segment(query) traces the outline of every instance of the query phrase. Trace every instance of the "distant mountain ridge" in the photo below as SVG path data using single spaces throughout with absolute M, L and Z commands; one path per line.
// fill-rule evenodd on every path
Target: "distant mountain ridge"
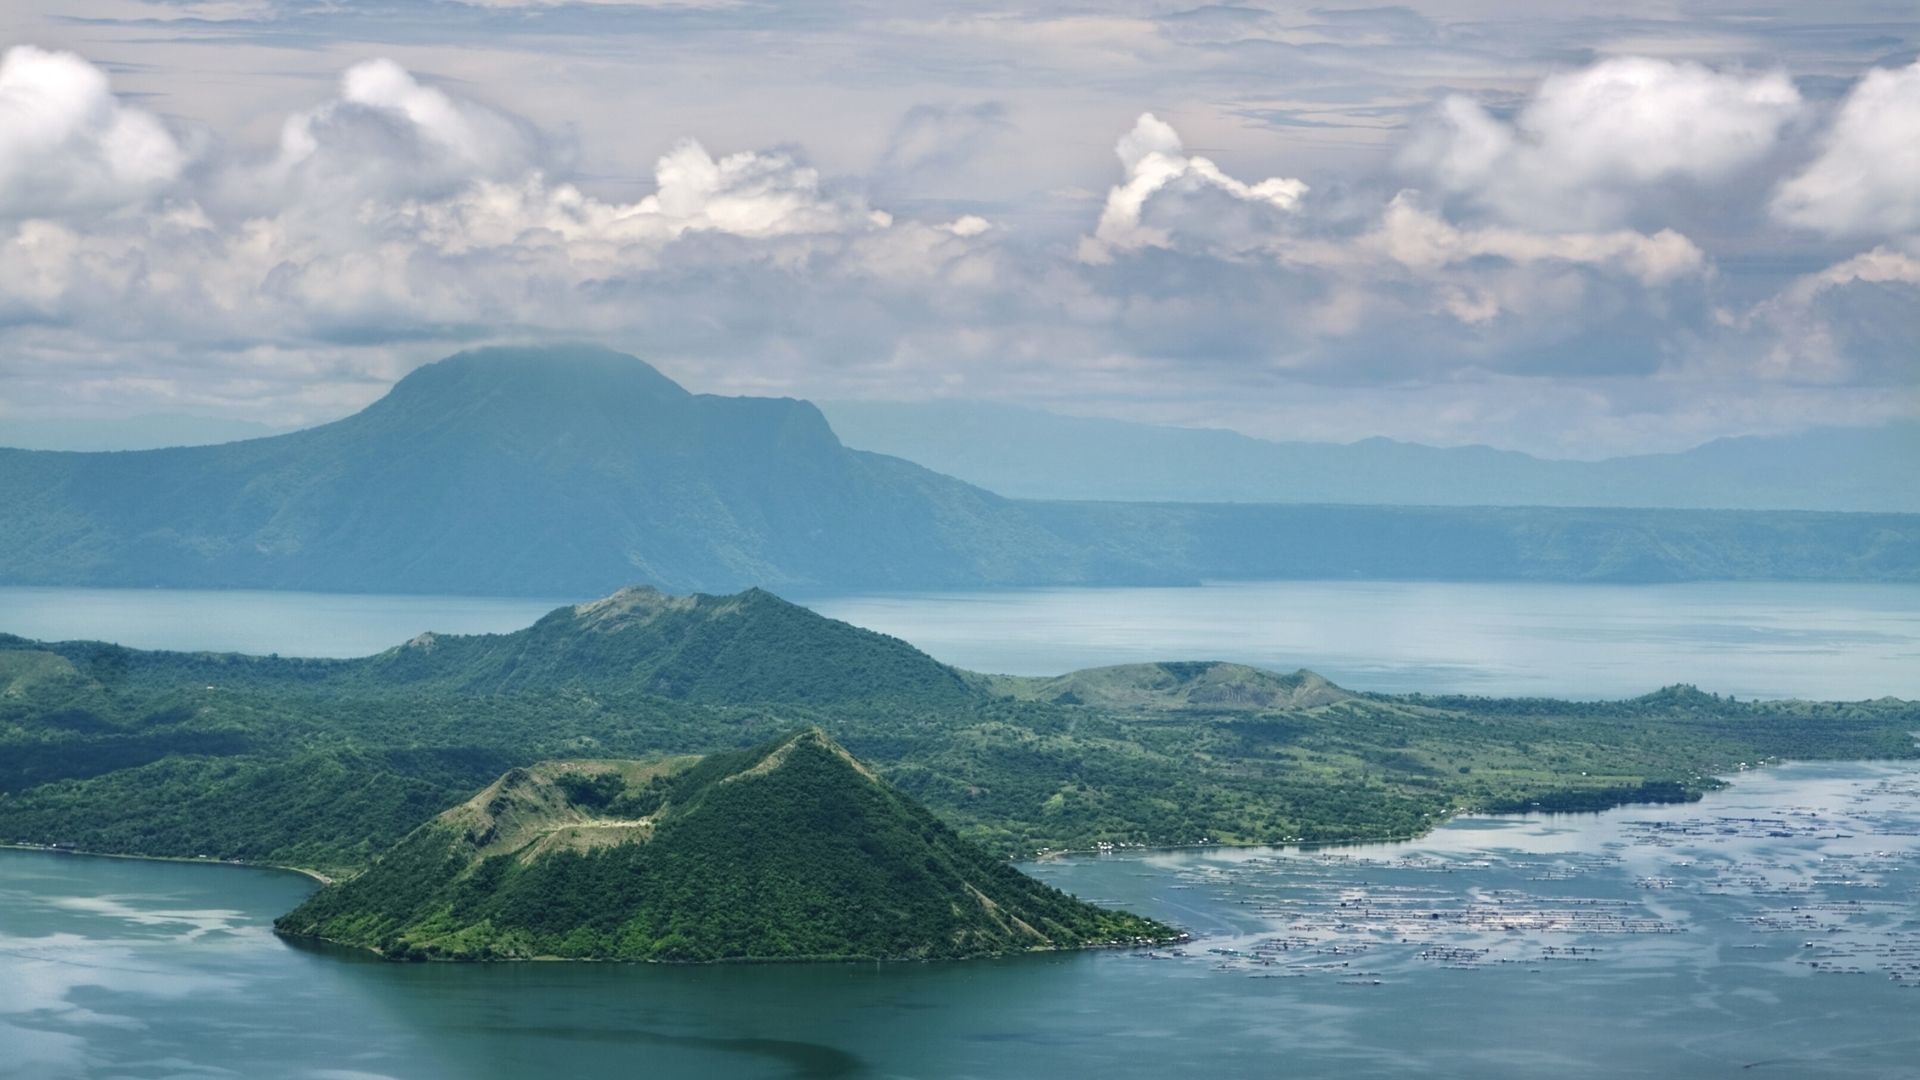
M 1185 584 L 1208 579 L 1297 578 L 1660 581 L 1709 579 L 1920 580 L 1920 516 L 1783 513 L 1030 501 L 1010 499 L 894 457 L 845 448 L 818 409 L 805 401 L 692 395 L 638 359 L 593 346 L 473 350 L 416 370 L 363 412 L 320 428 L 222 445 L 120 453 L 0 452 L 0 584 L 594 596 L 636 581 L 676 591 L 963 588 L 1077 584 Z
M 1911 479 L 1920 459 L 1920 421 L 1866 429 L 1821 429 L 1791 436 L 1722 438 L 1687 451 L 1588 461 L 1550 460 L 1484 446 L 1442 448 L 1375 437 L 1348 444 L 1262 440 L 1226 430 L 1173 427 L 1059 415 L 1033 409 L 967 401 L 903 402 L 826 401 L 819 406 L 846 445 L 902 457 L 1014 498 L 1135 501 L 1334 503 L 1409 505 L 1615 507 L 1920 512 L 1920 486 Z

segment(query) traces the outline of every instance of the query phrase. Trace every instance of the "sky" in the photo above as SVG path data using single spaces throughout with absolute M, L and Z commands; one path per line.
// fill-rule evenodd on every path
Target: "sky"
M 1390 437 L 1585 458 L 1677 449 L 1718 437 L 1920 417 L 1920 8 L 1911 2 L 1625 1 L 1602 5 L 1476 0 L 1410 5 L 801 3 L 512 0 L 12 0 L 0 8 L 0 422 L 186 413 L 286 428 L 354 412 L 415 366 L 479 343 L 592 339 L 636 353 L 697 392 L 867 399 L 966 398 L 1292 439 Z

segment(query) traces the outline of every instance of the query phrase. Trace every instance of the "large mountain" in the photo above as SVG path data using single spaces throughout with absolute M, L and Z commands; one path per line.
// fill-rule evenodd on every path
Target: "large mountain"
M 1792 436 L 1724 438 L 1687 451 L 1589 461 L 1550 460 L 1482 446 L 1440 448 L 1375 437 L 1350 444 L 1261 440 L 1230 431 L 1173 427 L 1058 415 L 1032 409 L 965 401 L 932 402 L 824 402 L 820 405 L 839 437 L 850 446 L 900 456 L 1012 497 L 1155 501 L 1700 508 L 1920 512 L 1920 484 L 1913 483 L 1913 469 L 1920 460 L 1920 422 L 1866 429 L 1820 429 Z
M 666 960 L 921 959 L 1169 939 L 1175 932 L 1146 919 L 1085 904 L 1029 877 L 960 837 L 814 728 L 748 750 L 712 755 L 695 763 L 563 762 L 513 770 L 469 800 L 414 831 L 359 877 L 319 892 L 275 924 L 282 933 L 368 947 L 391 957 L 490 959 L 551 957 Z
M 0 452 L 0 495 L 10 510 L 0 525 L 1 574 L 14 582 L 520 594 L 595 594 L 633 580 L 689 588 L 857 580 L 873 585 L 1043 576 L 1067 555 L 1058 539 L 1025 533 L 992 495 L 896 459 L 843 449 L 817 410 L 803 401 L 692 395 L 635 358 L 592 347 L 478 350 L 422 367 L 361 413 L 319 428 L 232 444 L 123 453 Z
M 1277 506 L 1013 501 L 897 458 L 845 448 L 817 409 L 804 401 L 691 395 L 638 359 L 599 348 L 578 347 L 470 351 L 415 371 L 363 412 L 317 429 L 223 445 L 116 453 L 0 452 L 0 584 L 301 588 L 313 590 L 588 596 L 636 581 L 674 589 L 979 587 L 996 585 L 1186 583 L 1208 578 L 1303 577 L 1656 581 L 1710 578 L 1909 580 L 1920 578 L 1920 518 L 1902 516 L 1343 506 Z

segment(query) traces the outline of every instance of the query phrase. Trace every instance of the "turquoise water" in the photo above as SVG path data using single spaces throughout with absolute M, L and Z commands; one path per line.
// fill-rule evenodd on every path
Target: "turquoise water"
M 283 944 L 266 927 L 312 887 L 295 875 L 253 869 L 0 851 L 0 1075 L 24 1077 L 719 1077 L 1334 1076 L 1547 1077 L 1920 1077 L 1920 920 L 1920 768 L 1800 764 L 1746 775 L 1698 805 L 1624 808 L 1601 815 L 1457 820 L 1421 842 L 1318 852 L 1266 849 L 1073 858 L 1028 867 L 1063 888 L 1183 924 L 1197 935 L 1182 955 L 1110 952 L 943 964 L 694 968 L 583 964 L 397 965 Z
M 1020 674 L 1053 674 L 1101 664 L 1172 659 L 1226 659 L 1287 670 L 1307 666 L 1356 689 L 1600 698 L 1632 696 L 1679 681 L 1742 696 L 1854 699 L 1886 695 L 1920 697 L 1920 586 L 1743 583 L 1654 586 L 1282 582 L 1218 584 L 1193 588 L 1052 589 L 795 597 L 825 614 L 902 637 L 947 662 L 975 670 Z M 141 648 L 205 649 L 320 656 L 367 656 L 422 632 L 498 632 L 527 625 L 568 598 L 545 600 L 223 591 L 0 588 L 0 631 L 44 639 L 99 638 Z

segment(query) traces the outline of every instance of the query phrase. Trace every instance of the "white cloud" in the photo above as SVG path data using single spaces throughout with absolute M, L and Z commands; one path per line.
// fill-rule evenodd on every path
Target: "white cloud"
M 941 227 L 956 236 L 968 238 L 983 234 L 993 228 L 992 223 L 977 215 L 964 215 Z
M 661 158 L 655 169 L 656 192 L 630 203 L 601 200 L 568 183 L 551 183 L 537 171 L 514 181 L 479 180 L 444 197 L 412 200 L 398 206 L 380 223 L 386 236 L 442 255 L 499 259 L 526 275 L 574 284 L 658 267 L 661 250 L 684 236 L 709 234 L 763 241 L 847 236 L 893 226 L 890 214 L 869 208 L 859 195 L 826 192 L 816 171 L 779 152 L 740 152 L 716 159 L 696 142 L 687 139 Z M 777 246 L 761 249 L 767 257 L 796 257 L 797 249 Z
M 1237 247 L 1252 232 L 1242 213 L 1263 216 L 1294 211 L 1309 188 L 1302 180 L 1271 177 L 1250 185 L 1226 174 L 1209 158 L 1186 155 L 1181 140 L 1173 128 L 1150 113 L 1143 113 L 1114 148 L 1126 175 L 1123 183 L 1111 189 L 1093 235 L 1082 240 L 1079 251 L 1083 262 L 1099 264 L 1111 261 L 1114 252 L 1175 247 L 1177 235 L 1205 235 L 1215 250 Z
M 1719 181 L 1773 152 L 1783 128 L 1801 112 L 1801 97 L 1784 74 L 1747 75 L 1718 72 L 1698 64 L 1624 56 L 1547 78 L 1510 123 L 1465 96 L 1450 96 L 1403 150 L 1400 163 L 1441 191 L 1462 196 L 1514 223 L 1554 227 L 1603 225 L 1619 221 L 1631 207 L 1636 190 L 1670 180 Z
M 1311 202 L 1301 180 L 1233 177 L 1148 113 L 1115 146 L 1123 174 L 1104 200 L 1052 197 L 1039 206 L 981 196 L 972 186 L 987 172 L 1012 172 L 996 145 L 1025 138 L 1029 111 L 946 107 L 909 115 L 890 142 L 842 158 L 873 164 L 870 178 L 836 179 L 791 149 L 715 153 L 688 139 L 660 153 L 634 195 L 578 177 L 561 145 L 527 121 L 387 61 L 353 65 L 323 100 L 285 120 L 274 148 L 209 153 L 129 192 L 139 213 L 45 215 L 0 221 L 0 409 L 30 409 L 37 400 L 87 400 L 96 411 L 152 411 L 154 400 L 290 423 L 336 415 L 365 402 L 407 367 L 476 340 L 588 336 L 635 348 L 699 389 L 881 397 L 920 393 L 1187 398 L 1194 409 L 1257 409 L 1304 386 L 1433 388 L 1484 374 L 1522 403 L 1526 386 L 1674 370 L 1701 341 L 1770 356 L 1776 325 L 1757 315 L 1712 324 L 1709 304 L 1752 312 L 1752 297 L 1727 300 L 1707 254 L 1677 230 L 1488 219 L 1450 200 L 1338 180 Z M 1880 263 L 1862 256 L 1811 303 L 1844 380 L 1861 345 L 1854 309 L 1891 290 L 1913 252 L 1890 242 Z M 1637 176 L 1707 175 L 1710 169 L 1642 162 L 1639 171 L 1581 166 L 1620 190 Z M 1483 113 L 1493 160 L 1525 152 L 1521 129 Z M 884 137 L 893 112 L 866 129 Z
M 692 139 L 678 143 L 655 163 L 653 192 L 632 201 L 608 200 L 547 176 L 539 135 L 515 118 L 431 88 L 389 61 L 368 61 L 347 70 L 337 96 L 286 121 L 278 154 L 265 164 L 232 163 L 197 189 L 184 182 L 171 190 L 167 211 L 67 223 L 30 219 L 0 229 L 0 322 L 83 328 L 93 334 L 204 343 L 321 341 L 343 337 L 409 337 L 430 326 L 496 330 L 621 328 L 647 320 L 632 295 L 636 281 L 765 274 L 828 277 L 883 273 L 900 282 L 960 272 L 959 258 L 991 227 L 971 214 L 943 225 L 899 224 L 856 191 L 837 189 L 790 152 L 746 151 L 716 157 Z M 860 244 L 874 233 L 896 236 L 890 243 Z M 972 264 L 973 280 L 991 279 L 990 268 Z
M 1524 302 L 1570 307 L 1584 291 L 1578 279 L 1561 277 L 1546 281 L 1513 272 L 1539 266 L 1625 276 L 1649 290 L 1708 273 L 1708 258 L 1693 242 L 1675 231 L 1539 231 L 1506 226 L 1462 227 L 1421 204 L 1414 192 L 1402 192 L 1388 203 L 1370 230 L 1356 237 L 1329 235 L 1320 222 L 1311 236 L 1297 219 L 1306 185 L 1298 180 L 1270 179 L 1251 185 L 1224 174 L 1209 160 L 1185 155 L 1180 138 L 1172 127 L 1148 113 L 1115 146 L 1127 179 L 1110 193 L 1094 234 L 1081 242 L 1080 260 L 1099 266 L 1111 262 L 1116 253 L 1159 247 L 1241 262 L 1256 257 L 1318 279 L 1301 282 L 1309 290 L 1326 285 L 1328 274 L 1342 282 L 1334 298 L 1312 309 L 1304 325 L 1331 337 L 1347 336 L 1363 330 L 1367 313 L 1379 309 L 1383 291 L 1424 292 L 1426 310 L 1444 312 L 1460 323 L 1481 326 Z
M 1913 255 L 1882 246 L 1853 257 L 1799 281 L 1787 292 L 1789 296 L 1809 297 L 1818 293 L 1856 283 L 1920 285 L 1920 260 Z
M 1643 305 L 1635 317 L 1653 326 L 1665 323 L 1664 296 L 1678 286 L 1712 280 L 1713 268 L 1703 250 L 1675 231 L 1542 232 L 1506 226 L 1462 226 L 1424 205 L 1416 192 L 1399 192 L 1368 230 L 1351 238 L 1295 239 L 1274 252 L 1283 264 L 1329 275 L 1344 283 L 1327 301 L 1309 310 L 1310 322 L 1330 336 L 1363 339 L 1378 335 L 1382 326 L 1405 325 L 1408 342 L 1423 351 L 1446 350 L 1446 328 L 1427 324 L 1415 332 L 1419 312 L 1443 317 L 1496 348 L 1537 348 L 1554 340 L 1580 337 L 1599 322 L 1623 314 L 1622 303 Z M 1520 336 L 1509 339 L 1494 331 L 1500 327 Z
M 1762 379 L 1833 384 L 1876 371 L 1897 381 L 1910 381 L 1917 367 L 1913 342 L 1920 339 L 1920 242 L 1905 250 L 1882 245 L 1795 280 L 1789 286 L 1728 322 L 1745 336 L 1739 339 L 1744 348 L 1723 351 L 1716 359 L 1721 368 L 1734 367 Z
M 1360 245 L 1373 248 L 1411 269 L 1434 272 L 1479 259 L 1493 258 L 1520 265 L 1549 262 L 1603 266 L 1620 270 L 1649 287 L 1665 285 L 1677 279 L 1706 272 L 1707 256 L 1688 238 L 1668 229 L 1650 235 L 1632 231 L 1544 233 L 1505 227 L 1459 228 L 1420 206 L 1410 194 L 1403 192 L 1390 203 L 1378 230 L 1363 238 Z
M 1920 60 L 1904 68 L 1871 70 L 1853 89 L 1840 110 L 1816 160 L 1781 187 L 1772 203 L 1773 213 L 1784 222 L 1838 235 L 1891 235 L 1920 230 Z
M 113 94 L 106 75 L 77 55 L 22 45 L 9 49 L 0 60 L 0 216 L 50 215 L 107 209 L 141 201 L 178 177 L 188 161 L 187 152 L 159 120 L 147 112 L 124 105 Z
M 341 77 L 336 97 L 287 119 L 281 128 L 277 156 L 256 175 L 235 178 L 270 199 L 292 184 L 308 199 L 332 200 L 441 191 L 479 179 L 515 178 L 552 163 L 548 146 L 528 125 L 502 112 L 421 83 L 391 59 L 372 59 L 352 65 Z

